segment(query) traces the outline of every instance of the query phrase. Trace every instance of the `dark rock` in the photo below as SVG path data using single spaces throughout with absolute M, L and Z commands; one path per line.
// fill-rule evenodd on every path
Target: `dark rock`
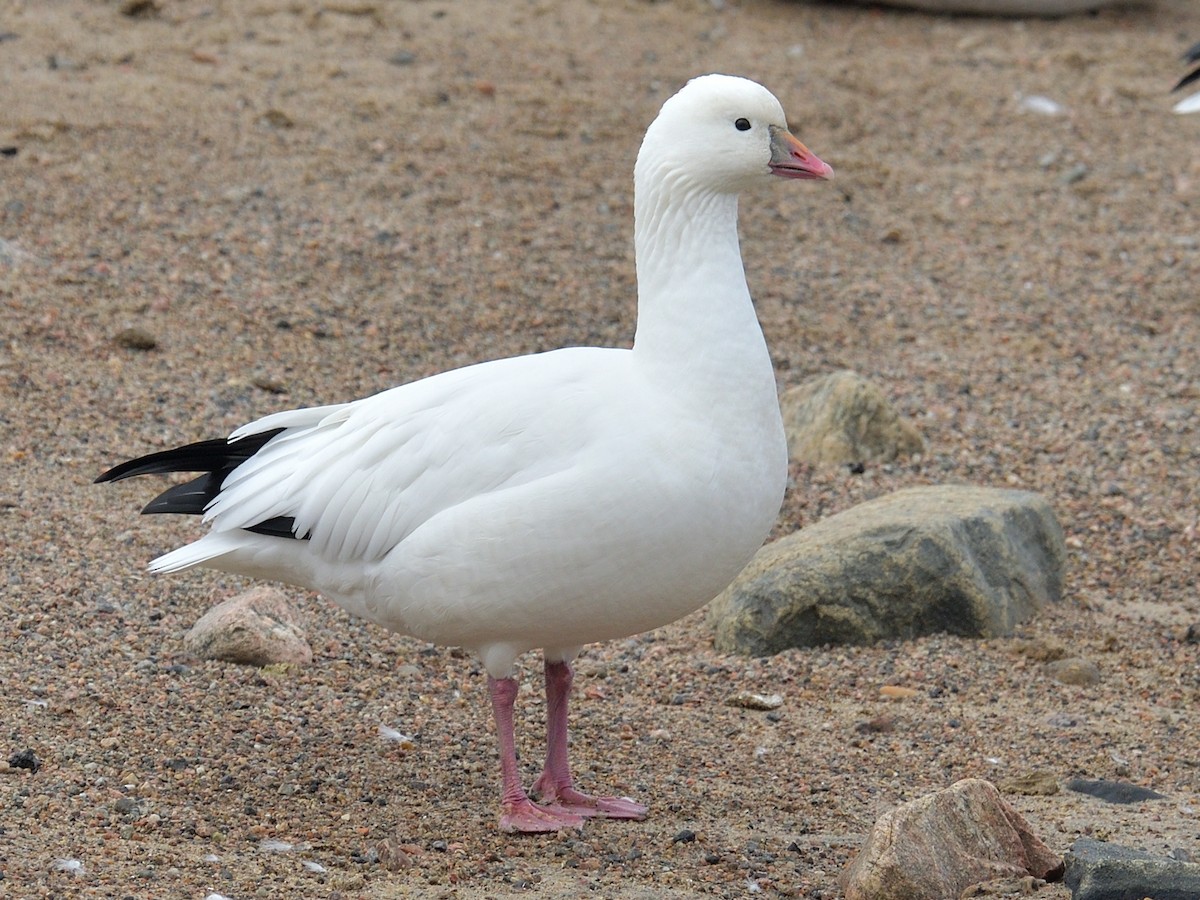
M 1091 12 L 1120 2 L 1120 0 L 886 0 L 883 5 L 916 9 L 931 13 L 967 14 L 972 15 L 1025 17 L 1029 16 L 1056 17 L 1085 12 Z M 867 0 L 856 0 L 856 2 L 867 2 Z
M 1086 838 L 1076 840 L 1066 855 L 1064 882 L 1072 891 L 1072 900 L 1142 900 L 1147 897 L 1156 900 L 1194 900 L 1200 896 L 1200 865 Z
M 131 18 L 155 18 L 161 13 L 162 8 L 159 0 L 123 0 L 120 7 L 121 14 Z
M 282 129 L 289 129 L 295 127 L 295 122 L 293 118 L 283 111 L 276 108 L 273 108 L 266 111 L 260 118 L 260 122 L 273 128 Z
M 134 325 L 119 332 L 114 337 L 114 341 L 120 346 L 130 349 L 142 351 L 152 350 L 158 346 L 157 338 L 145 329 Z
M 1002 798 L 994 785 L 981 779 L 967 779 L 885 813 L 874 825 L 862 849 L 839 878 L 847 900 L 895 900 L 899 898 L 955 898 L 976 883 L 1002 878 L 1056 879 L 1062 872 L 1062 861 L 1033 833 L 1023 817 Z
M 1165 795 L 1132 783 L 1102 779 L 1094 780 L 1075 778 L 1066 783 L 1067 790 L 1088 795 L 1111 803 L 1128 804 L 1144 801 L 1166 799 Z
M 672 839 L 672 843 L 690 843 L 695 841 L 697 837 L 696 833 L 689 829 L 683 829 L 676 834 Z
M 765 656 L 790 648 L 908 638 L 939 632 L 982 637 L 1005 636 L 1045 605 L 1061 597 L 1066 553 L 1063 532 L 1046 500 L 1029 492 L 960 486 L 909 488 L 855 507 L 764 547 L 728 589 L 710 605 L 709 617 L 719 651 Z
M 923 449 L 923 441 L 914 427 L 900 418 L 879 388 L 852 371 L 841 371 L 811 379 L 783 393 L 780 399 L 790 458 L 815 465 L 860 465 L 865 462 L 888 462 L 918 453 Z
M 26 749 L 12 754 L 8 760 L 8 765 L 12 768 L 27 769 L 34 773 L 38 772 L 41 766 L 41 762 L 32 749 Z

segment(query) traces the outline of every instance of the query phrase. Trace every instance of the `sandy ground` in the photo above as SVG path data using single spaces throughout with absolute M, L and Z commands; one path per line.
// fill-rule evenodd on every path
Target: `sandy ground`
M 0 768 L 0 894 L 23 897 L 504 897 L 838 896 L 835 878 L 881 811 L 967 776 L 1123 777 L 1168 797 L 1124 808 L 1069 793 L 1010 799 L 1056 849 L 1085 834 L 1200 859 L 1200 648 L 1183 631 L 1199 621 L 1198 495 L 1200 119 L 1169 114 L 1179 52 L 1200 36 L 1200 8 L 1177 0 L 1048 22 L 949 18 L 820 2 L 384 2 L 380 0 L 161 0 L 158 16 L 128 17 L 115 2 L 0 3 L 0 556 L 1 757 L 32 749 L 41 769 Z M 467 362 L 573 344 L 628 345 L 632 332 L 631 168 L 642 132 L 663 100 L 691 75 L 716 70 L 751 75 L 780 95 L 797 134 L 838 171 L 833 184 L 774 184 L 743 200 L 744 258 L 782 386 L 844 366 L 874 378 L 924 433 L 923 458 L 856 474 L 796 468 L 778 534 L 901 486 L 946 482 L 1025 487 L 1049 496 L 1069 537 L 1068 596 L 1011 640 L 976 642 L 943 637 L 864 649 L 823 649 L 752 661 L 715 653 L 701 613 L 655 633 L 585 651 L 572 720 L 579 780 L 651 803 L 645 823 L 590 823 L 583 834 L 512 838 L 493 831 L 498 778 L 482 673 L 472 659 L 364 625 L 317 597 L 299 596 L 318 659 L 301 673 L 269 673 L 188 658 L 180 638 L 206 608 L 245 585 L 213 572 L 149 578 L 145 561 L 199 533 L 196 521 L 137 518 L 155 485 L 91 486 L 94 475 L 125 456 L 219 433 L 274 409 L 346 399 Z M 541 661 L 528 657 L 518 738 L 531 779 L 542 747 Z M 1046 676 L 1045 658 L 1082 654 L 1101 668 L 1098 685 L 1067 687 Z M 737 689 L 784 695 L 775 715 L 725 705 Z M 1023 108 L 1024 97 L 1050 97 L 1066 111 L 1051 117 Z M 130 327 L 157 339 L 150 351 L 116 338 Z M 880 697 L 885 684 L 918 691 L 902 703 Z M 413 737 L 405 746 L 380 739 L 381 723 Z

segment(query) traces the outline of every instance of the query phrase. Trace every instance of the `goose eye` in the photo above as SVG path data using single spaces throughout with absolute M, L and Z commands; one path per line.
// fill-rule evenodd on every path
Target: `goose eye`
M 736 129 L 740 131 L 747 131 L 751 129 L 751 122 L 746 118 L 742 117 L 737 119 L 734 124 Z

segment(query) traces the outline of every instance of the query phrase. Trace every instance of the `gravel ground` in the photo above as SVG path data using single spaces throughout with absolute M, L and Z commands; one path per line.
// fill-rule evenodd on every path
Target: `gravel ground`
M 1200 648 L 1185 632 L 1199 622 L 1198 493 L 1200 119 L 1169 114 L 1179 52 L 1200 36 L 1200 12 L 1190 0 L 1170 0 L 1052 22 L 946 18 L 823 2 L 456 2 L 160 0 L 152 3 L 10 1 L 0 6 L 0 504 L 0 681 L 0 892 L 13 897 L 505 897 L 838 896 L 835 878 L 881 811 L 967 776 L 1120 777 L 1161 791 L 1168 799 L 1119 807 L 1071 793 L 1010 798 L 1055 849 L 1085 834 L 1200 859 Z M 180 638 L 205 609 L 245 584 L 213 572 L 151 579 L 143 563 L 199 533 L 195 521 L 136 518 L 153 485 L 91 486 L 95 474 L 125 456 L 220 433 L 276 408 L 346 399 L 467 362 L 573 344 L 627 345 L 632 333 L 631 169 L 641 134 L 662 101 L 689 76 L 717 69 L 756 77 L 781 96 L 797 134 L 838 171 L 833 184 L 777 184 L 743 200 L 744 256 L 782 386 L 844 366 L 876 380 L 924 433 L 923 458 L 855 473 L 797 468 L 777 534 L 906 485 L 952 482 L 1029 488 L 1051 498 L 1072 548 L 1067 598 L 1012 639 L 981 642 L 939 637 L 887 646 L 795 652 L 755 661 L 716 654 L 701 613 L 648 635 L 585 650 L 572 722 L 579 780 L 650 802 L 645 823 L 593 822 L 582 834 L 513 838 L 493 831 L 498 778 L 482 673 L 472 658 L 368 627 L 315 596 L 299 596 L 317 660 L 302 672 L 269 672 L 189 659 Z M 518 739 L 532 779 L 541 745 L 540 659 L 528 657 Z M 1095 661 L 1099 683 L 1069 687 L 1047 676 L 1045 662 L 1065 654 Z M 773 714 L 725 704 L 739 689 L 784 695 Z M 1026 108 L 1039 95 L 1063 105 L 1056 117 Z M 29 749 L 41 763 L 37 772 L 3 760 Z M 886 699 L 883 686 L 914 688 L 907 700 Z M 412 737 L 385 742 L 381 724 Z

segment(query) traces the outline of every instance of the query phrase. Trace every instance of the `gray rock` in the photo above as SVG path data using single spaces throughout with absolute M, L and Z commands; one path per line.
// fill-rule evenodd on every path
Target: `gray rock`
M 898 415 L 879 388 L 852 371 L 841 371 L 811 379 L 783 393 L 780 402 L 790 455 L 792 459 L 816 465 L 842 465 L 854 463 L 887 462 L 921 452 L 923 445 L 922 439 L 914 427 Z
M 1070 657 L 1053 661 L 1046 665 L 1046 670 L 1050 677 L 1063 684 L 1075 686 L 1091 686 L 1099 683 L 1101 679 L 1101 673 L 1096 663 L 1088 659 L 1080 657 Z
M 184 638 L 185 647 L 199 657 L 256 666 L 279 664 L 305 665 L 312 662 L 312 652 L 296 615 L 286 595 L 273 587 L 258 587 L 235 596 L 215 606 L 197 621 Z
M 1066 855 L 1064 882 L 1072 891 L 1072 900 L 1142 900 L 1147 897 L 1156 900 L 1194 900 L 1200 896 L 1200 865 L 1086 838 L 1076 840 Z
M 1104 779 L 1095 779 L 1074 778 L 1065 783 L 1068 790 L 1097 798 L 1111 803 L 1122 804 L 1131 804 L 1145 801 L 1166 799 L 1165 795 L 1130 782 Z
M 759 656 L 771 655 L 789 648 L 907 638 L 939 632 L 982 637 L 1006 636 L 1045 605 L 1061 598 L 1066 553 L 1063 532 L 1047 502 L 1035 493 L 987 488 L 948 486 L 907 489 L 854 507 L 762 548 L 738 578 L 710 605 L 709 622 L 715 628 L 717 649 Z
M 967 888 L 980 882 L 1003 878 L 1053 879 L 1062 873 L 1062 861 L 1036 836 L 1022 816 L 1002 798 L 993 784 L 981 779 L 965 779 L 948 788 L 897 807 L 878 818 L 859 853 L 839 878 L 846 900 L 936 900 L 959 897 Z

